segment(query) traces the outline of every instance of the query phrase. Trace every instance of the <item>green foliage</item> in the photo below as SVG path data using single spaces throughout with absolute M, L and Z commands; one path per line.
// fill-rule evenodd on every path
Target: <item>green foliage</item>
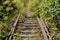
M 38 16 L 42 17 L 42 18 L 45 22 L 48 27 L 50 27 L 49 30 L 51 34 L 52 37 L 55 36 L 56 32 L 57 33 L 59 33 L 55 31 L 58 30 L 56 25 L 59 23 L 60 23 L 60 1 L 58 0 L 35 0 L 38 2 L 33 2 L 36 4 L 32 4 L 30 8 L 30 9 L 33 13 L 32 17 L 33 16 L 34 17 Z M 57 35 L 58 35 L 59 34 L 57 34 Z
M 13 40 L 22 40 L 22 39 L 19 35 L 18 33 L 14 33 L 13 38 Z
M 1 0 L 0 7 L 0 39 L 2 40 L 3 37 L 4 39 L 5 35 L 6 37 L 9 32 L 10 32 L 10 28 L 11 28 L 9 24 L 10 24 L 10 21 L 13 16 L 12 15 L 16 14 L 17 10 L 17 9 L 14 2 L 9 0 L 4 1 L 4 0 L 3 1 Z

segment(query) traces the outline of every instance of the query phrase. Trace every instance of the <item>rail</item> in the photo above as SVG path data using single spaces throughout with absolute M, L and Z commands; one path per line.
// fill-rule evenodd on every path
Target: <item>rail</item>
M 36 19 L 37 19 L 41 29 L 44 40 L 52 40 L 52 39 L 49 33 L 43 20 L 41 19 L 43 18 L 36 17 Z M 11 35 L 7 38 L 5 39 L 8 40 L 12 40 L 12 37 L 14 33 L 16 26 L 20 16 L 20 15 L 19 13 L 14 23 L 10 33 L 8 34 Z
M 18 14 L 18 15 L 13 25 L 12 26 L 14 27 L 12 27 L 10 32 L 8 36 L 10 36 L 5 39 L 6 40 L 12 40 L 12 37 L 16 27 L 18 20 L 20 16 L 20 14 Z
M 39 18 L 40 17 L 36 17 L 40 26 L 44 39 L 45 40 L 52 40 L 51 36 L 50 36 L 45 24 L 41 17 Z

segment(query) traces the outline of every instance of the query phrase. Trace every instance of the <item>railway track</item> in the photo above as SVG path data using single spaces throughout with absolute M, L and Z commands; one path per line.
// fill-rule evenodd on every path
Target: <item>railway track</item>
M 6 37 L 6 40 L 12 40 L 14 38 L 12 38 L 14 33 L 18 33 L 17 37 L 18 35 L 21 39 L 22 37 L 22 40 L 53 40 L 49 34 L 48 30 L 47 29 L 45 24 L 41 18 L 37 17 L 36 18 L 28 17 L 24 18 L 24 20 L 25 21 L 21 22 L 19 17 L 21 16 L 19 14 L 16 19 L 14 25 L 13 23 L 13 28 L 11 30 L 10 35 L 7 39 Z M 42 35 L 41 36 L 41 34 L 42 34 Z

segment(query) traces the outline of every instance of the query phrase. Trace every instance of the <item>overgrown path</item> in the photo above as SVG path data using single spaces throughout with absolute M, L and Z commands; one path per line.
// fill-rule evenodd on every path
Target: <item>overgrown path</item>
M 24 22 L 22 23 L 21 24 L 18 20 L 17 30 L 15 31 L 19 33 L 18 37 L 19 35 L 22 39 L 23 40 L 42 40 L 40 36 L 40 32 L 39 34 L 40 30 L 39 32 L 40 29 L 36 19 L 34 18 L 24 18 Z
M 18 33 L 18 35 L 16 36 L 20 37 L 20 40 L 52 40 L 52 38 L 50 36 L 45 24 L 43 20 L 41 20 L 43 19 L 38 17 L 34 18 L 30 17 L 26 17 L 22 20 L 25 20 L 22 22 L 20 21 L 21 19 L 20 15 L 18 15 L 13 25 L 13 27 L 11 31 L 11 35 L 8 39 L 7 37 L 6 40 L 12 40 L 13 39 L 13 35 L 14 33 Z

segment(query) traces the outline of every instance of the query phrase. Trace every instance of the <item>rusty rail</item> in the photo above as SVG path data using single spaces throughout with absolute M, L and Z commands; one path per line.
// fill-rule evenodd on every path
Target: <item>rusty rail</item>
M 40 26 L 43 36 L 44 40 L 52 40 L 51 36 L 50 36 L 45 24 L 43 20 L 41 19 L 43 18 L 36 17 Z
M 50 36 L 45 24 L 43 20 L 41 19 L 43 18 L 36 17 L 40 26 L 43 36 L 44 40 L 52 40 L 51 36 Z M 14 23 L 10 33 L 11 33 L 10 37 L 5 40 L 12 40 L 12 37 L 14 33 L 18 20 L 20 16 L 20 14 L 19 14 L 16 19 Z
M 14 23 L 12 28 L 11 29 L 10 33 L 9 34 L 10 36 L 4 40 L 12 40 L 12 37 L 16 27 L 18 20 L 20 16 L 20 15 L 19 13 Z

